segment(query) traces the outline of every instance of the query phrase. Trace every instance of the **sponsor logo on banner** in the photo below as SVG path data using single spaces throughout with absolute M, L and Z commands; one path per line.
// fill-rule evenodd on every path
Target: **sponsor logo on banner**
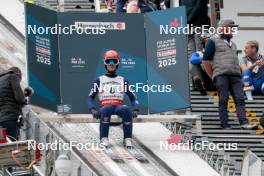
M 88 28 L 102 28 L 106 30 L 125 30 L 126 28 L 126 23 L 124 22 L 75 22 L 75 24 L 77 27 Z
M 38 63 L 47 65 L 51 65 L 51 43 L 49 38 L 38 36 L 36 36 L 36 51 L 35 49 L 36 53 L 36 58 Z
M 50 49 L 48 48 L 40 47 L 36 46 L 36 51 L 39 53 L 47 55 L 50 55 Z
M 182 18 L 180 22 L 179 21 L 177 18 L 174 18 L 170 23 L 171 28 L 172 27 L 176 27 L 176 28 L 180 26 L 181 26 L 182 20 Z
M 176 49 L 170 49 L 168 50 L 157 52 L 157 57 L 163 57 L 172 56 L 176 55 Z

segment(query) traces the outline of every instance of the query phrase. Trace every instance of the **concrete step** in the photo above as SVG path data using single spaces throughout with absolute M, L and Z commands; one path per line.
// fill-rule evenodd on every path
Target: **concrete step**
M 203 113 L 199 112 L 200 113 L 196 112 L 192 112 L 192 114 L 200 114 L 204 116 L 210 117 L 211 116 L 219 116 L 219 112 L 201 112 Z M 254 112 L 252 113 L 256 113 L 257 116 L 262 116 L 262 112 Z M 228 116 L 236 116 L 236 113 L 230 113 L 231 112 L 227 113 L 230 115 Z
M 233 129 L 227 130 L 217 130 L 211 129 L 213 130 L 203 130 L 203 133 L 212 134 L 238 134 L 236 135 L 241 134 L 254 134 L 255 131 L 251 130 L 240 130 L 242 129 L 238 130 L 231 130 Z
M 64 0 L 64 3 L 87 3 L 90 1 L 88 0 Z M 57 0 L 47 0 L 46 3 L 52 3 L 59 2 Z
M 190 108 L 192 109 L 192 112 L 218 112 L 218 107 L 214 107 L 210 106 L 210 107 L 205 108 L 207 107 L 194 107 Z M 261 108 L 258 108 L 254 107 L 256 108 L 251 108 L 249 109 L 253 112 L 257 112 L 261 113 L 263 112 L 263 108 L 259 107 Z
M 204 130 L 209 129 L 207 130 L 211 129 L 209 130 L 213 129 L 218 130 L 216 129 L 223 130 L 221 126 L 219 125 L 221 124 L 215 125 L 204 125 L 203 123 L 202 128 Z M 238 124 L 232 125 L 229 123 L 231 127 L 232 130 L 239 130 L 240 129 L 241 131 L 241 126 Z
M 203 122 L 202 126 L 203 125 L 205 126 L 212 125 L 220 125 L 221 124 L 219 120 L 215 121 L 217 120 L 213 121 L 209 121 Z M 238 121 L 236 121 L 230 120 L 229 123 L 229 125 L 240 125 Z
M 202 134 L 206 136 L 209 141 L 216 143 L 237 143 L 239 148 L 235 151 L 225 151 L 226 154 L 230 155 L 230 158 L 236 161 L 236 165 L 239 169 L 243 158 L 244 152 L 248 147 L 255 153 L 264 161 L 264 137 L 256 135 L 256 131 L 252 130 L 241 130 L 237 117 L 236 112 L 229 112 L 228 114 L 229 118 L 228 121 L 232 129 L 229 130 L 225 130 L 220 127 L 219 113 L 218 106 L 218 101 L 211 96 L 212 94 L 206 96 L 202 96 L 198 91 L 191 91 L 191 109 L 192 114 L 202 114 Z M 264 108 L 264 96 L 254 96 L 254 100 L 252 101 L 245 100 L 247 111 L 250 110 L 252 114 L 246 114 L 251 116 L 262 117 L 262 112 Z M 235 166 L 231 166 L 229 167 L 235 170 Z M 241 175 L 238 171 L 235 175 Z M 201 139 L 196 139 L 196 141 L 201 141 Z
M 71 4 L 64 4 L 64 7 L 67 8 L 76 7 L 78 5 L 82 7 L 83 8 L 87 8 L 92 6 L 93 5 L 95 4 L 93 3 L 87 3 L 83 4 L 73 3 Z M 55 4 L 54 5 L 53 3 L 48 5 L 52 6 L 56 6 L 59 4 Z

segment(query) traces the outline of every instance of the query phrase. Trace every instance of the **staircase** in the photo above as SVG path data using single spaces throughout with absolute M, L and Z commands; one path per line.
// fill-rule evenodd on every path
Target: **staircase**
M 238 150 L 227 150 L 220 156 L 214 151 L 207 151 L 206 157 L 203 153 L 199 156 L 206 158 L 210 164 L 210 160 L 222 160 L 222 162 L 225 160 L 231 161 L 227 168 L 229 168 L 228 175 L 240 175 L 241 167 L 241 163 L 243 159 L 243 155 L 246 149 L 248 148 L 264 161 L 264 136 L 257 135 L 255 130 L 245 130 L 241 129 L 235 113 L 235 107 L 233 102 L 230 98 L 228 107 L 229 111 L 229 124 L 231 125 L 231 129 L 222 129 L 220 126 L 217 95 L 216 92 L 209 92 L 207 96 L 201 96 L 199 92 L 191 90 L 191 100 L 192 110 L 191 110 L 193 114 L 202 114 L 202 136 L 196 138 L 196 142 L 207 140 L 214 143 L 238 143 Z M 246 107 L 247 117 L 250 123 L 258 123 L 259 117 L 261 118 L 264 107 L 264 96 L 254 96 L 254 101 L 246 101 Z M 212 167 L 216 168 L 215 164 L 212 164 Z
M 46 0 L 44 1 L 37 1 L 37 4 L 47 7 L 54 10 L 56 10 L 60 9 L 58 8 L 63 6 L 64 7 L 64 11 L 91 11 L 91 12 L 95 11 L 94 2 L 94 0 L 64 0 L 64 3 L 59 5 L 59 1 L 57 0 Z M 78 6 L 80 7 L 77 7 Z
M 60 10 L 63 6 L 64 11 L 86 11 L 94 12 L 96 11 L 95 6 L 95 2 L 99 3 L 98 10 L 98 12 L 109 12 L 107 8 L 106 1 L 107 0 L 64 0 L 64 3 L 59 4 L 59 0 L 37 0 L 36 3 L 37 4 L 44 7 L 51 9 L 60 11 L 59 8 Z M 116 8 L 116 0 L 113 0 L 112 8 L 114 12 Z

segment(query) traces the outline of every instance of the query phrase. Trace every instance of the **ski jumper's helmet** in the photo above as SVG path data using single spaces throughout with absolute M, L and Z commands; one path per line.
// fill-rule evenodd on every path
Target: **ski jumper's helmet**
M 104 63 L 105 67 L 108 65 L 112 65 L 112 64 L 117 66 L 117 69 L 119 64 L 120 58 L 120 57 L 117 51 L 113 50 L 109 50 L 105 52 L 104 57 Z

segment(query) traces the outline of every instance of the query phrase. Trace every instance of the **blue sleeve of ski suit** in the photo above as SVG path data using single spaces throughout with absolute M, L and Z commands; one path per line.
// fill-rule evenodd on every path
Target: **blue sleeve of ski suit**
M 94 103 L 93 102 L 96 96 L 99 91 L 99 88 L 100 82 L 99 78 L 95 80 L 91 89 L 89 95 L 87 99 L 87 103 L 89 111 L 92 111 L 90 110 L 95 109 Z
M 133 110 L 134 110 L 138 111 L 139 109 L 139 102 L 135 93 L 130 90 L 130 86 L 129 81 L 125 79 L 125 88 L 126 92 L 125 92 L 126 94 L 129 98 L 131 102 Z

